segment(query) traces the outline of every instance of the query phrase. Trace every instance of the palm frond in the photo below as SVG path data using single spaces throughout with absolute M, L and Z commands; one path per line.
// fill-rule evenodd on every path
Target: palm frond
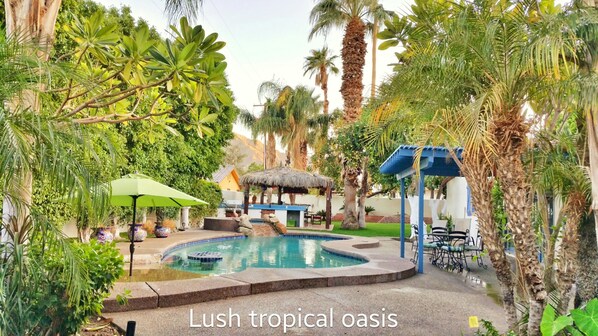
M 167 15 L 170 20 L 177 20 L 184 16 L 188 17 L 192 22 L 197 18 L 200 8 L 203 3 L 203 0 L 165 0 L 165 10 Z

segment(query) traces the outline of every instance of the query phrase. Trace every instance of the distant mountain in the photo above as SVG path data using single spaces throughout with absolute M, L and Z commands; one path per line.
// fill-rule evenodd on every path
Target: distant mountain
M 259 164 L 263 164 L 264 160 L 264 145 L 262 141 L 258 140 L 254 140 L 243 135 L 236 133 L 234 137 L 229 143 L 226 149 L 227 153 L 227 163 L 232 164 L 244 170 L 253 162 Z M 277 151 L 277 156 L 276 161 L 277 165 L 285 160 L 286 157 L 284 153 Z

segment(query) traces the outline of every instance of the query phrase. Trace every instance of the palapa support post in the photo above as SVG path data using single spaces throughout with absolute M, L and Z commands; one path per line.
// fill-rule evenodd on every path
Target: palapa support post
M 133 202 L 133 217 L 132 224 L 130 224 L 130 244 L 129 248 L 130 252 L 130 261 L 129 274 L 130 278 L 132 276 L 133 266 L 133 258 L 135 249 L 134 240 L 134 233 L 136 218 L 136 210 L 137 198 L 140 196 L 134 195 L 132 196 Z
M 243 208 L 243 212 L 244 214 L 248 214 L 249 202 L 249 193 L 250 185 L 246 184 L 244 187 L 244 193 Z
M 282 205 L 282 186 L 278 186 L 278 205 Z
M 332 190 L 331 186 L 327 186 L 326 189 L 326 228 L 327 230 L 330 228 L 331 222 L 331 206 Z

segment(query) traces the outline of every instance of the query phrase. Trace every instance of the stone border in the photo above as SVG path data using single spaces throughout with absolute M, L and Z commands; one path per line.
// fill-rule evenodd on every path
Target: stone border
M 367 263 L 347 267 L 299 269 L 287 268 L 250 268 L 237 273 L 204 278 L 181 280 L 146 282 L 117 282 L 110 295 L 104 302 L 104 313 L 177 306 L 247 295 L 303 288 L 326 287 L 369 284 L 395 281 L 416 275 L 415 265 L 406 259 L 402 259 L 397 255 L 380 252 L 375 248 L 379 246 L 379 241 L 375 239 L 321 233 L 290 232 L 286 235 L 299 236 L 315 236 L 337 238 L 323 243 L 321 247 L 330 252 L 368 261 Z M 127 288 L 133 293 L 126 306 L 119 306 L 116 301 L 116 295 L 124 292 Z M 172 247 L 165 249 L 172 251 Z

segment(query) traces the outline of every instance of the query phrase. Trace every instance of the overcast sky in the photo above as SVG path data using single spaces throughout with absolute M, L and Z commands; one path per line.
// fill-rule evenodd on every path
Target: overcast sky
M 261 103 L 257 94 L 257 87 L 261 82 L 274 79 L 292 86 L 301 84 L 314 86 L 314 80 L 303 76 L 303 68 L 304 59 L 311 49 L 318 49 L 327 44 L 334 54 L 340 55 L 342 31 L 332 32 L 327 38 L 317 37 L 311 41 L 307 39 L 311 26 L 309 22 L 309 14 L 315 1 L 311 0 L 204 0 L 203 9 L 197 23 L 202 24 L 208 33 L 217 32 L 220 39 L 228 44 L 223 51 L 228 63 L 227 74 L 238 106 L 259 115 L 261 108 L 252 106 Z M 130 6 L 133 16 L 143 18 L 163 33 L 169 25 L 164 13 L 164 0 L 95 0 L 107 6 Z M 378 85 L 392 69 L 387 65 L 395 61 L 394 49 L 377 52 L 377 79 Z M 342 98 L 339 91 L 341 82 L 340 75 L 329 78 L 329 97 L 331 110 L 342 107 Z M 414 0 L 379 0 L 385 8 L 403 14 L 407 13 Z M 364 73 L 364 97 L 369 96 L 371 85 L 371 43 L 368 39 L 368 51 Z M 235 131 L 246 135 L 250 134 L 243 126 L 235 125 Z M 341 69 L 340 56 L 337 65 Z M 567 0 L 556 0 L 561 4 Z M 321 90 L 317 89 L 317 93 L 321 94 Z

